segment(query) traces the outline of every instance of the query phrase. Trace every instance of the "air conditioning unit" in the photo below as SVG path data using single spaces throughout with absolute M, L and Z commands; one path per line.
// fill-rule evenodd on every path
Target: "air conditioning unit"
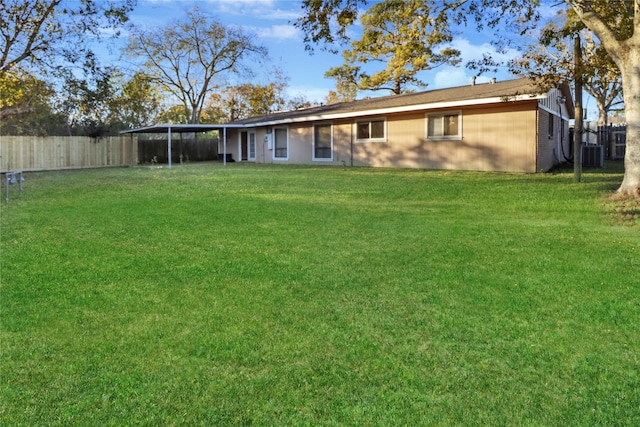
M 582 146 L 582 167 L 604 167 L 604 146 L 600 145 L 586 144 Z

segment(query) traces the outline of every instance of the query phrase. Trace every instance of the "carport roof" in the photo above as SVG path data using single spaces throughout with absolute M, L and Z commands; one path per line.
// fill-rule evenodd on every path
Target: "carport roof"
M 205 132 L 215 130 L 219 130 L 227 128 L 239 128 L 244 127 L 243 125 L 233 124 L 156 124 L 156 125 L 121 131 L 120 134 L 135 133 L 156 133 L 181 132 L 185 133 L 196 132 Z

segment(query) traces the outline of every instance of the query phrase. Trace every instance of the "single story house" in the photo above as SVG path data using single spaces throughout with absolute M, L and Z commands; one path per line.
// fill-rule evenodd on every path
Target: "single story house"
M 239 162 L 286 164 L 308 164 L 485 171 L 526 172 L 531 173 L 545 171 L 567 160 L 570 151 L 569 120 L 574 117 L 571 90 L 566 86 L 543 93 L 528 78 L 479 84 L 354 101 L 281 112 L 235 121 L 223 126 L 225 131 L 219 149 Z

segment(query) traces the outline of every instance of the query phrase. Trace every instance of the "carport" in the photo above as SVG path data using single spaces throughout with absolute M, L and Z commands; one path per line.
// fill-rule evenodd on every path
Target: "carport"
M 157 124 L 151 126 L 121 131 L 119 135 L 130 134 L 133 139 L 133 134 L 148 133 L 154 133 L 158 134 L 163 133 L 167 133 L 168 168 L 172 168 L 172 133 L 199 133 L 218 130 L 222 136 L 223 146 L 223 153 L 222 158 L 225 166 L 227 162 L 227 128 L 240 128 L 244 127 L 243 125 L 221 124 Z M 133 163 L 133 142 L 131 145 L 131 158 Z

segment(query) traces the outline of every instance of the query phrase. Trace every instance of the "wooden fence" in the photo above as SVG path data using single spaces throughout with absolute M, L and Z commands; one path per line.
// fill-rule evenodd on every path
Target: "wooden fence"
M 610 125 L 606 126 L 599 126 L 597 130 L 597 143 L 605 147 L 605 156 L 610 159 L 623 159 L 625 155 L 626 143 L 626 126 L 615 126 Z
M 94 138 L 90 137 L 64 137 L 0 136 L 0 172 L 16 170 L 32 171 L 70 169 L 127 166 L 137 164 L 137 137 L 123 136 Z
M 172 140 L 172 161 L 176 163 L 187 162 L 191 162 L 210 161 L 218 159 L 218 139 L 177 138 Z M 140 139 L 138 142 L 138 160 L 140 164 L 157 163 L 168 163 L 168 145 L 166 139 L 158 139 L 146 140 Z

